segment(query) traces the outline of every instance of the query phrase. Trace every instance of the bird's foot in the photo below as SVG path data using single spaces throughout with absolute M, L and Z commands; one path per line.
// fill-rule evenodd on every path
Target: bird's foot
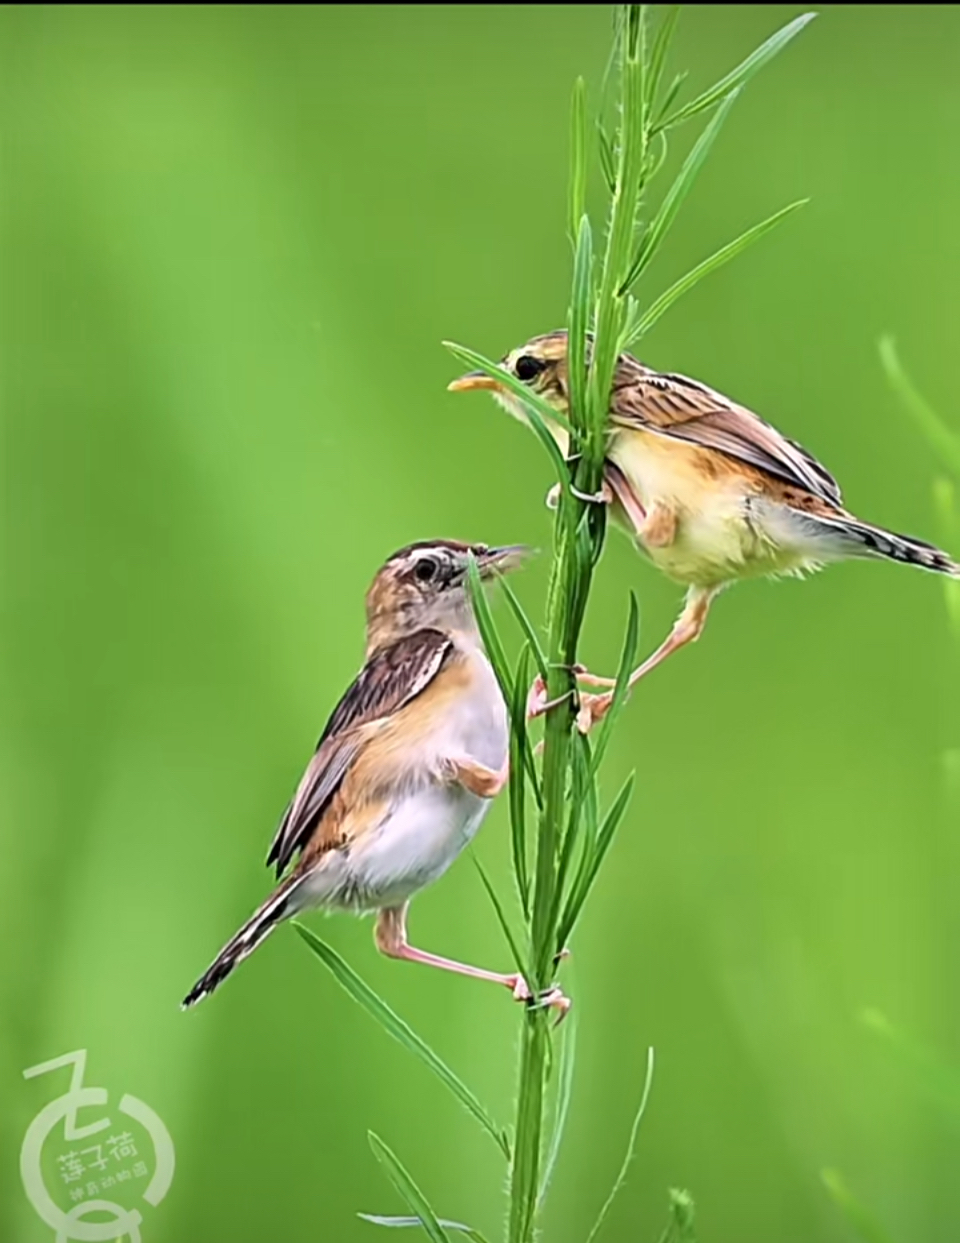
M 614 498 L 614 493 L 605 481 L 598 492 L 592 493 L 583 492 L 571 484 L 569 486 L 570 493 L 585 503 L 598 504 L 611 504 Z M 559 506 L 561 494 L 561 487 L 559 483 L 552 486 L 546 495 L 545 502 L 546 507 L 551 510 L 556 510 Z
M 532 684 L 527 698 L 526 715 L 529 721 L 545 714 L 572 696 L 574 692 L 570 690 L 552 700 L 547 699 L 546 685 L 542 677 L 538 675 Z
M 572 1001 L 555 985 L 534 996 L 523 976 L 518 974 L 507 981 L 514 999 L 523 1003 L 531 1009 L 552 1009 L 557 1011 L 557 1026 L 566 1017 L 572 1007 Z
M 604 694 L 581 696 L 579 710 L 577 716 L 577 727 L 580 733 L 586 735 L 604 718 L 612 705 L 614 697 L 612 691 Z

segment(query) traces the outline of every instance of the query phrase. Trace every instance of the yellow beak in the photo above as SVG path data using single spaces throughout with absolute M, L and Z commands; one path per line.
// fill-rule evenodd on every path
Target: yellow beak
M 474 390 L 500 391 L 501 387 L 500 383 L 482 371 L 472 371 L 450 382 L 447 387 L 450 392 L 462 392 Z

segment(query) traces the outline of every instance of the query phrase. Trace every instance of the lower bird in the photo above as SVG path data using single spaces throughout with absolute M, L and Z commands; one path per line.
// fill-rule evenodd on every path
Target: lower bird
M 377 912 L 374 940 L 383 954 L 506 985 L 518 1000 L 534 1001 L 523 977 L 469 966 L 412 947 L 405 936 L 409 898 L 442 875 L 474 837 L 491 803 L 508 778 L 508 717 L 500 689 L 481 642 L 467 590 L 468 561 L 473 557 L 482 580 L 517 566 L 527 551 L 520 546 L 492 548 L 449 541 L 415 543 L 393 554 L 377 574 L 366 597 L 367 643 L 365 665 L 333 712 L 277 831 L 266 863 L 275 865 L 279 885 L 226 946 L 183 1001 L 188 1008 L 209 994 L 287 918 L 314 907 Z M 569 1002 L 557 988 L 535 999 L 564 1013 Z
M 891 560 L 960 578 L 960 565 L 932 544 L 862 521 L 844 508 L 838 483 L 813 455 L 748 409 L 697 381 L 675 373 L 658 373 L 624 352 L 616 364 L 609 409 L 609 436 L 601 498 L 611 504 L 614 517 L 633 534 L 638 545 L 657 567 L 688 588 L 685 607 L 665 642 L 631 674 L 631 686 L 683 646 L 701 637 L 712 601 L 730 583 L 757 576 L 803 575 L 833 561 L 855 558 Z M 538 336 L 506 356 L 501 365 L 563 415 L 569 413 L 566 331 Z M 471 372 L 448 385 L 452 391 L 488 389 L 512 415 L 529 422 L 525 404 L 486 372 Z M 584 730 L 607 712 L 613 696 L 609 693 L 581 697 L 580 725 Z M 556 421 L 549 428 L 566 454 L 569 436 Z M 612 682 L 580 673 L 583 681 L 609 686 Z

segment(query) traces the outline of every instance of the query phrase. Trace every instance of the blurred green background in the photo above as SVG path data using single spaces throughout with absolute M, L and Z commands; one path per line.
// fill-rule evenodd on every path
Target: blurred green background
M 289 929 L 283 929 L 200 1011 L 182 1015 L 178 999 L 269 885 L 262 861 L 277 819 L 328 712 L 362 658 L 362 593 L 382 559 L 407 540 L 435 536 L 549 545 L 548 466 L 533 438 L 485 399 L 444 392 L 457 368 L 438 343 L 447 336 L 494 355 L 564 320 L 570 263 L 564 232 L 568 98 L 581 71 L 597 92 L 609 46 L 609 11 L 601 6 L 8 7 L 0 14 L 3 238 L 4 627 L 0 911 L 0 1239 L 26 1243 L 52 1238 L 25 1201 L 16 1165 L 25 1126 L 67 1079 L 22 1082 L 22 1068 L 78 1047 L 90 1050 L 86 1081 L 143 1098 L 165 1119 L 178 1149 L 172 1192 L 143 1222 L 148 1243 L 380 1238 L 354 1211 L 403 1212 L 366 1146 L 370 1126 L 398 1151 L 440 1211 L 497 1235 L 505 1211 L 497 1150 L 431 1077 L 345 997 Z M 652 1043 L 659 1066 L 636 1160 L 606 1238 L 656 1239 L 671 1184 L 694 1191 L 703 1240 L 837 1241 L 850 1237 L 818 1181 L 822 1166 L 837 1166 L 902 1243 L 960 1237 L 957 1131 L 857 1016 L 871 1005 L 960 1065 L 958 818 L 942 805 L 940 755 L 960 742 L 959 676 L 938 581 L 891 566 L 854 563 L 806 583 L 746 584 L 721 600 L 704 640 L 635 694 L 612 750 L 610 790 L 636 765 L 639 791 L 564 969 L 581 1018 L 578 1081 L 544 1237 L 552 1243 L 581 1241 L 616 1172 Z M 935 539 L 934 459 L 889 394 L 876 359 L 877 336 L 893 331 L 907 366 L 954 426 L 960 239 L 960 10 L 956 7 L 830 7 L 739 100 L 646 288 L 653 293 L 753 221 L 805 194 L 810 206 L 675 308 L 646 342 L 647 361 L 703 379 L 761 412 L 828 462 L 862 516 Z M 367 922 L 317 916 L 314 925 L 458 1068 L 501 1118 L 511 1115 L 518 1014 L 500 991 L 377 958 Z M 680 596 L 614 535 L 596 584 L 584 655 L 598 670 L 614 666 L 630 586 L 641 595 L 646 650 L 669 628 Z M 416 943 L 493 967 L 509 959 L 475 870 L 465 859 L 412 909 Z M 672 61 L 701 89 L 799 10 L 780 6 L 709 6 L 683 13 Z M 507 888 L 507 813 L 503 802 L 489 816 L 477 852 Z M 531 609 L 543 598 L 546 557 L 516 581 Z

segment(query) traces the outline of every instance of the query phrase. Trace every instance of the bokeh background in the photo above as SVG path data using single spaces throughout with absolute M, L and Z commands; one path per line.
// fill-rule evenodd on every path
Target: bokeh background
M 181 1015 L 178 999 L 268 886 L 262 860 L 277 819 L 327 713 L 362 659 L 362 593 L 394 547 L 430 535 L 549 545 L 548 465 L 534 440 L 483 397 L 446 394 L 456 367 L 439 343 L 450 337 L 495 355 L 564 319 L 570 265 L 564 226 L 569 88 L 582 71 L 596 96 L 610 42 L 604 6 L 6 7 L 2 12 L 4 626 L 0 904 L 0 1239 L 28 1243 L 53 1237 L 24 1200 L 16 1160 L 25 1125 L 67 1079 L 22 1082 L 22 1068 L 77 1047 L 89 1049 L 87 1082 L 143 1098 L 163 1117 L 177 1144 L 178 1172 L 168 1199 L 143 1222 L 148 1242 L 376 1239 L 355 1211 L 403 1212 L 366 1146 L 370 1127 L 398 1151 L 440 1211 L 497 1235 L 505 1212 L 497 1151 L 432 1078 L 345 996 L 289 929 L 282 930 L 201 1010 Z M 635 694 L 611 753 L 610 791 L 636 766 L 639 792 L 576 939 L 567 978 L 581 1017 L 577 1087 L 544 1238 L 582 1241 L 619 1165 L 651 1043 L 659 1066 L 637 1156 L 606 1238 L 654 1240 L 664 1222 L 667 1186 L 690 1187 L 705 1241 L 849 1239 L 819 1180 L 821 1167 L 837 1167 L 898 1240 L 949 1241 L 960 1236 L 956 1125 L 859 1016 L 870 1006 L 960 1066 L 958 813 L 944 802 L 940 759 L 960 742 L 960 680 L 939 582 L 894 566 L 854 563 L 805 583 L 747 584 L 721 600 L 704 640 Z M 826 459 L 862 515 L 934 539 L 936 461 L 885 387 L 876 339 L 891 330 L 910 369 L 954 426 L 960 243 L 960 10 L 953 6 L 830 7 L 742 96 L 645 289 L 652 294 L 717 246 L 786 202 L 809 194 L 810 206 L 674 309 L 645 344 L 647 361 L 701 378 L 754 407 Z M 519 1016 L 499 991 L 377 958 L 367 922 L 317 916 L 314 925 L 509 1119 Z M 475 870 L 466 859 L 413 906 L 412 930 L 420 945 L 497 967 L 508 956 Z M 641 595 L 645 648 L 670 626 L 680 595 L 613 536 L 599 575 L 584 650 L 593 667 L 614 665 L 630 586 Z M 682 15 L 673 60 L 700 90 L 799 10 L 761 5 L 692 7 Z M 506 805 L 489 816 L 477 850 L 504 889 L 509 885 Z M 516 581 L 532 610 L 544 597 L 546 558 Z

